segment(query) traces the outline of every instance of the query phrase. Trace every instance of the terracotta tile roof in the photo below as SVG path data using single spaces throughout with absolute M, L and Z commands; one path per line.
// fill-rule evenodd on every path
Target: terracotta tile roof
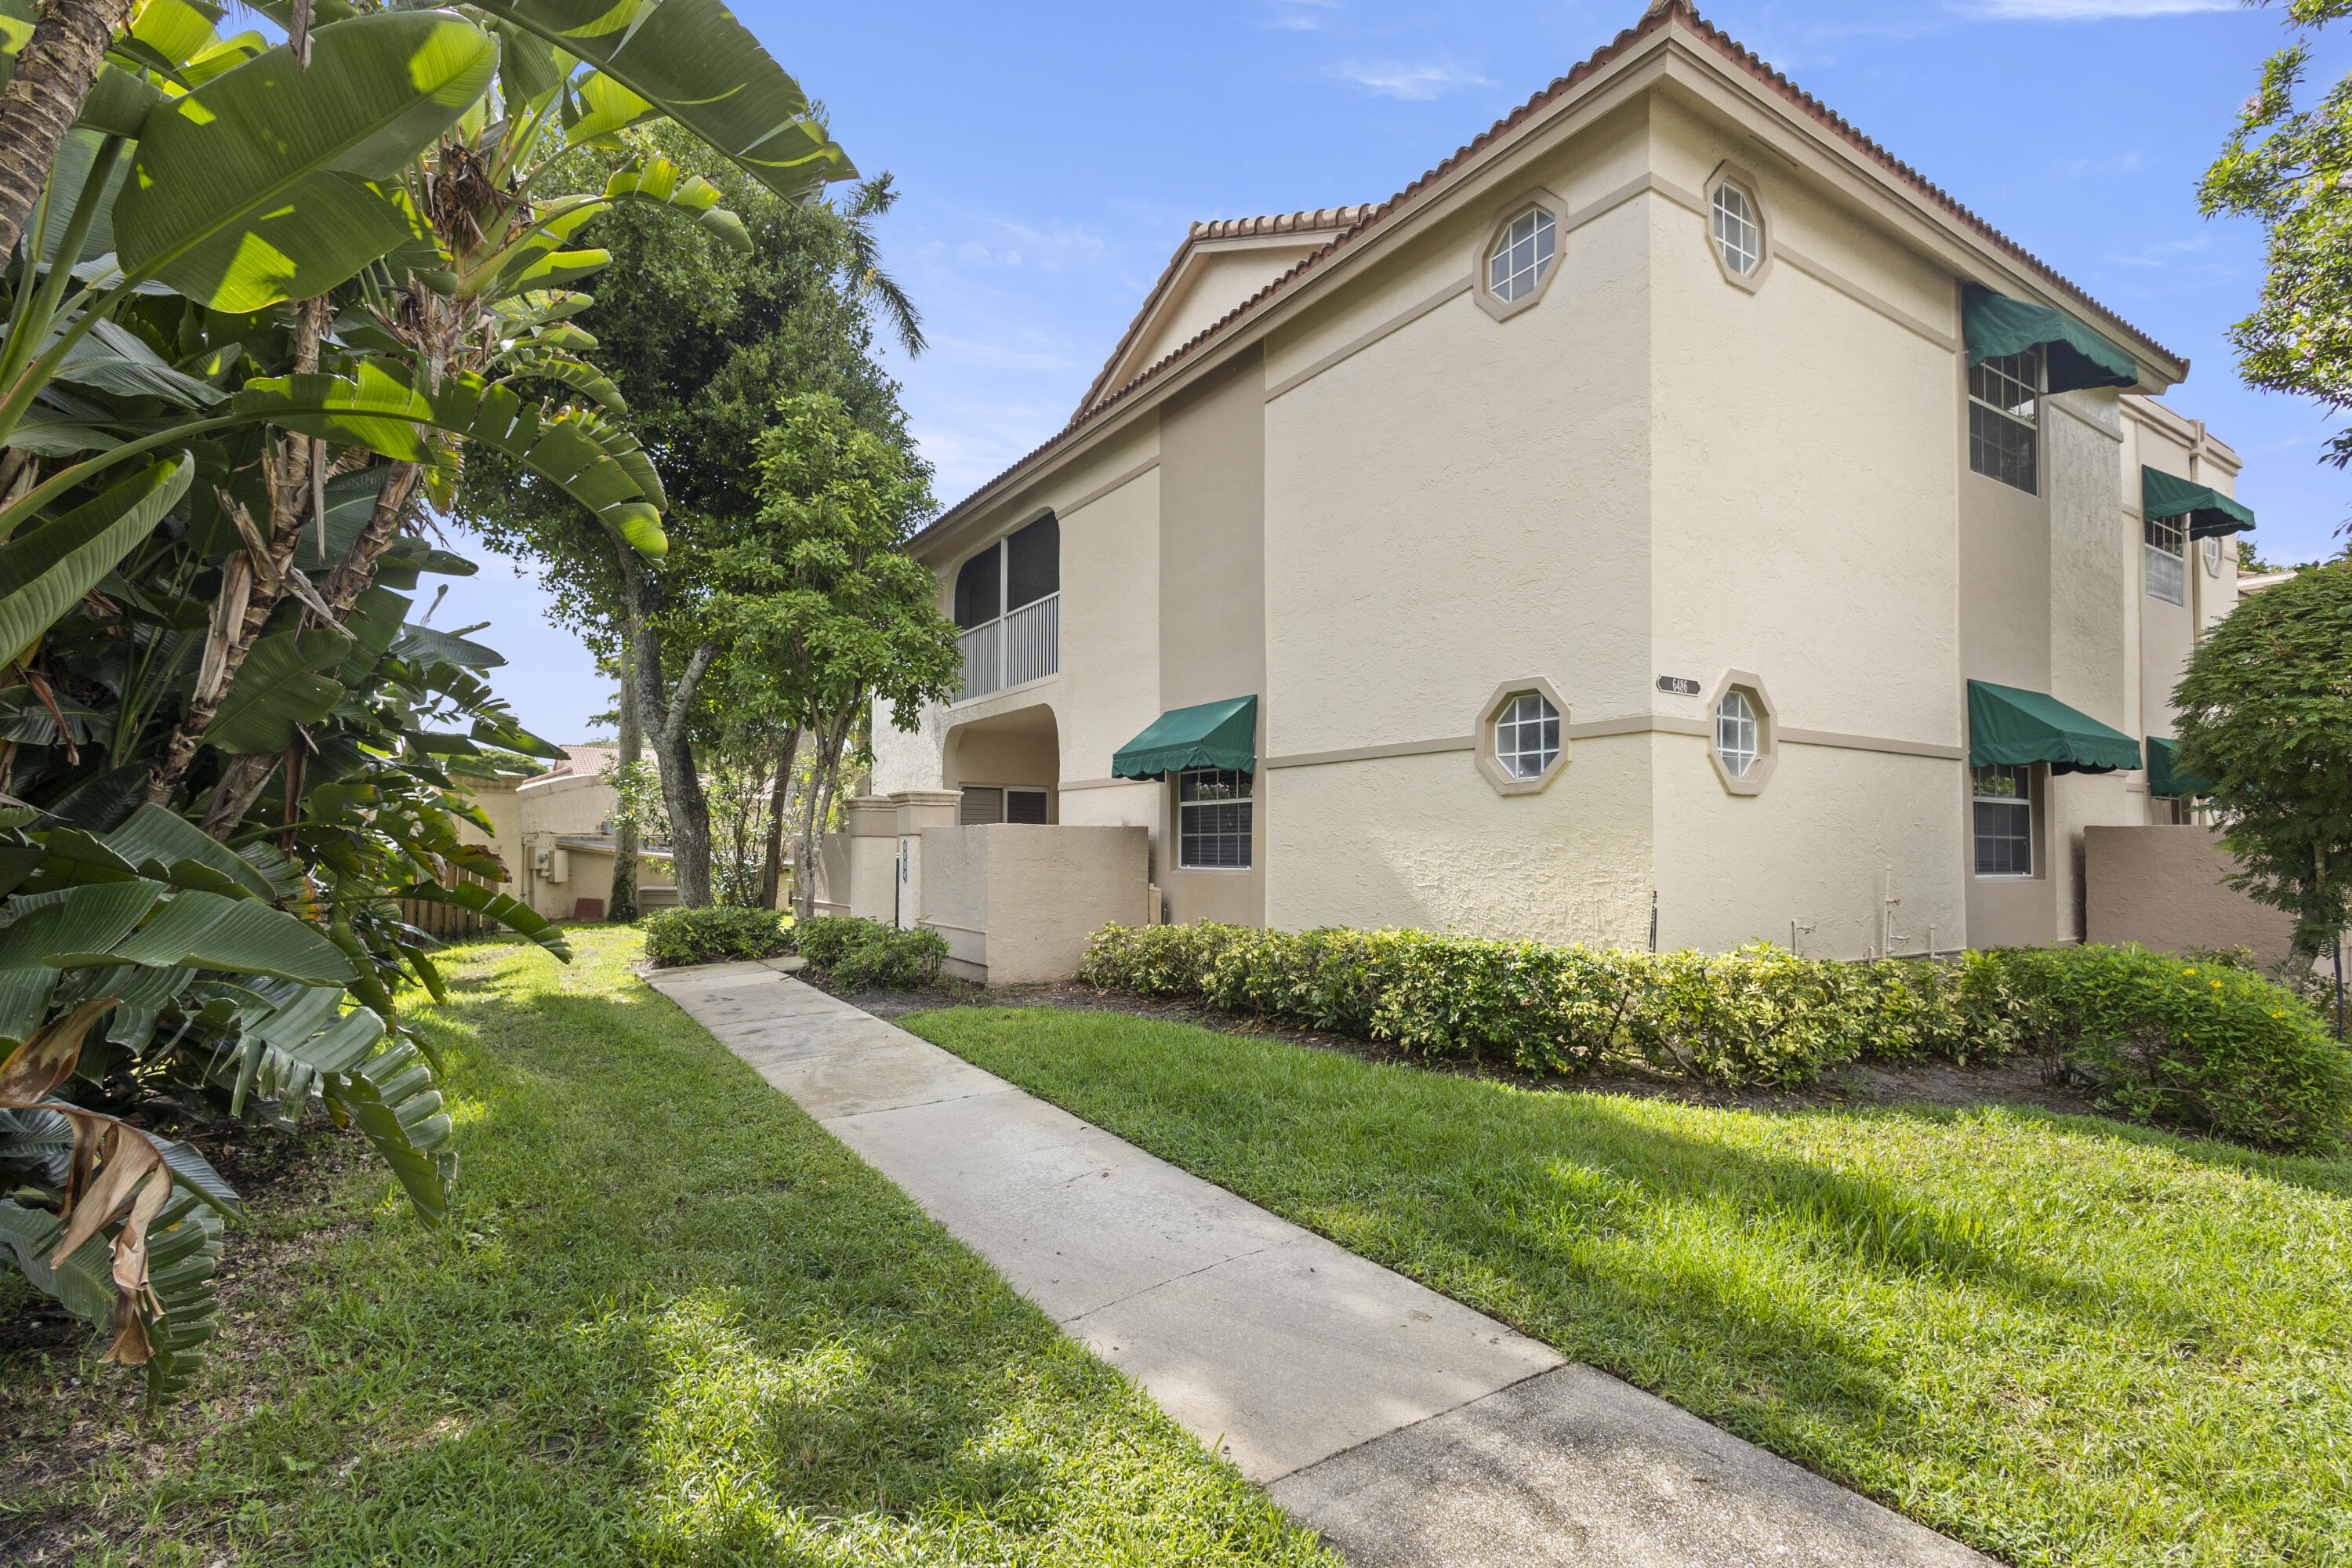
M 1370 203 L 1356 205 L 1307 210 L 1297 213 L 1222 220 L 1195 221 L 1086 393 L 1073 419 L 1081 417 L 1107 391 L 1106 385 L 1154 315 L 1195 244 L 1205 241 L 1344 230 L 1370 215 L 1373 209 Z
M 1333 238 L 1129 382 L 1107 394 L 1089 393 L 1089 399 L 1062 429 L 976 489 L 916 536 L 916 542 L 948 526 L 998 484 L 1066 441 L 1233 325 L 1279 296 L 1390 216 L 1402 203 L 1467 163 L 1533 114 L 1576 90 L 1644 39 L 1675 24 L 1713 48 L 1735 68 L 1747 73 L 2024 267 L 2064 296 L 2186 367 L 2188 362 L 2129 323 L 1906 164 L 1696 13 L 1685 0 L 1654 0 L 1641 19 L 1462 148 L 1380 205 L 1352 209 L 1360 215 Z M 1252 225 L 1283 221 L 1261 218 L 1227 221 Z M 1160 286 L 1164 287 L 1177 264 L 1173 259 Z

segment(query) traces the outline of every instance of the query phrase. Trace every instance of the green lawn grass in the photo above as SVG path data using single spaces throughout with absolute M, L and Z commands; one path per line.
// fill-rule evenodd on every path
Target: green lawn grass
M 415 1009 L 417 1026 L 446 1053 L 462 1169 L 458 1214 L 446 1230 L 426 1230 L 395 1200 L 381 1166 L 360 1163 L 325 1210 L 265 1221 L 288 1266 L 190 1399 L 82 1478 L 0 1491 L 18 1517 L 69 1506 L 117 1528 L 144 1520 L 144 1536 L 89 1552 L 88 1562 L 349 1564 L 1331 1564 L 1334 1560 L 1121 1377 L 1084 1353 L 982 1263 L 627 969 L 636 933 L 579 929 L 571 969 L 524 945 L 480 944 L 450 954 L 451 1002 Z M 15 1406 L 23 1415 L 131 1425 L 123 1405 L 69 1391 Z M 47 1432 L 0 1444 L 23 1463 Z M 84 1384 L 122 1374 L 82 1364 Z
M 2352 1162 L 2271 1158 L 2093 1121 L 2011 1110 L 1738 1112 L 1621 1096 L 1529 1091 L 1274 1041 L 1104 1012 L 973 1008 L 923 1013 L 906 1026 L 1164 1158 L 1997 1556 L 2018 1564 L 2339 1564 L 2352 1562 Z

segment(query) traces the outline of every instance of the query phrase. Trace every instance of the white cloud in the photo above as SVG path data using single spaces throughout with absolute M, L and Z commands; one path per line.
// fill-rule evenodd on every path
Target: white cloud
M 2077 158 L 2063 161 L 2053 165 L 2053 172 L 2057 177 L 2069 179 L 2093 175 L 2108 176 L 2138 174 L 2146 168 L 2145 161 L 2137 151 L 2102 159 Z
M 1328 68 L 1326 74 L 1379 95 L 1411 100 L 1429 100 L 1458 89 L 1492 85 L 1474 69 L 1451 61 L 1419 63 L 1363 60 L 1349 60 Z
M 1340 0 L 1275 0 L 1274 15 L 1261 26 L 1267 29 L 1280 30 L 1317 31 L 1328 27 L 1333 20 L 1332 14 L 1340 10 Z
M 932 352 L 949 363 L 992 369 L 1045 371 L 1068 371 L 1079 368 L 1076 361 L 1059 353 L 1026 351 L 943 335 L 931 340 Z
M 1972 7 L 1978 14 L 1999 19 L 2032 20 L 2086 20 L 2146 17 L 2240 9 L 2239 0 L 1980 0 Z

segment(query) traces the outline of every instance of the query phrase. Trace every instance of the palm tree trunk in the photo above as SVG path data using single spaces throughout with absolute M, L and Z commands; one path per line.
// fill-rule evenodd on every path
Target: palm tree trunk
M 17 58 L 5 90 L 0 90 L 0 256 L 13 252 L 52 168 L 62 136 L 74 121 L 103 63 L 103 55 L 117 28 L 129 22 L 131 0 L 50 0 Z

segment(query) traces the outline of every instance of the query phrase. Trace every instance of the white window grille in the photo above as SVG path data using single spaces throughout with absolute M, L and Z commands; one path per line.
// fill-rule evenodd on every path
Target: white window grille
M 2037 346 L 2014 355 L 1990 358 L 1969 368 L 1970 465 L 1971 470 L 2031 493 L 2038 493 L 2038 404 L 2042 363 L 2041 349 Z
M 2031 877 L 2033 873 L 2032 826 L 2030 767 L 2019 765 L 1985 765 L 1972 768 L 1972 779 L 1975 874 L 1980 877 Z
M 2173 605 L 2185 605 L 2185 584 L 2186 518 L 2147 518 L 2144 522 L 2145 584 L 2147 595 Z
M 1495 721 L 1495 755 L 1499 764 L 1513 779 L 1537 778 L 1558 759 L 1560 748 L 1560 724 L 1558 711 L 1541 694 L 1530 692 L 1518 695 L 1507 705 Z
M 1252 864 L 1253 813 L 1253 773 L 1235 770 L 1205 769 L 1184 771 L 1178 775 L 1179 867 L 1186 868 L 1249 868 Z
M 1759 757 L 1759 727 L 1754 709 L 1746 692 L 1736 689 L 1726 692 L 1718 703 L 1717 712 L 1717 751 L 1725 771 L 1733 778 L 1744 778 Z
M 1533 292 L 1555 258 L 1557 244 L 1557 226 L 1551 213 L 1540 206 L 1532 206 L 1511 222 L 1502 234 L 1489 258 L 1488 288 L 1496 299 L 1508 304 Z
M 1762 260 L 1761 234 L 1753 205 L 1744 192 L 1727 182 L 1717 186 L 1714 195 L 1712 226 L 1714 240 L 1727 269 L 1743 277 L 1753 274 Z

